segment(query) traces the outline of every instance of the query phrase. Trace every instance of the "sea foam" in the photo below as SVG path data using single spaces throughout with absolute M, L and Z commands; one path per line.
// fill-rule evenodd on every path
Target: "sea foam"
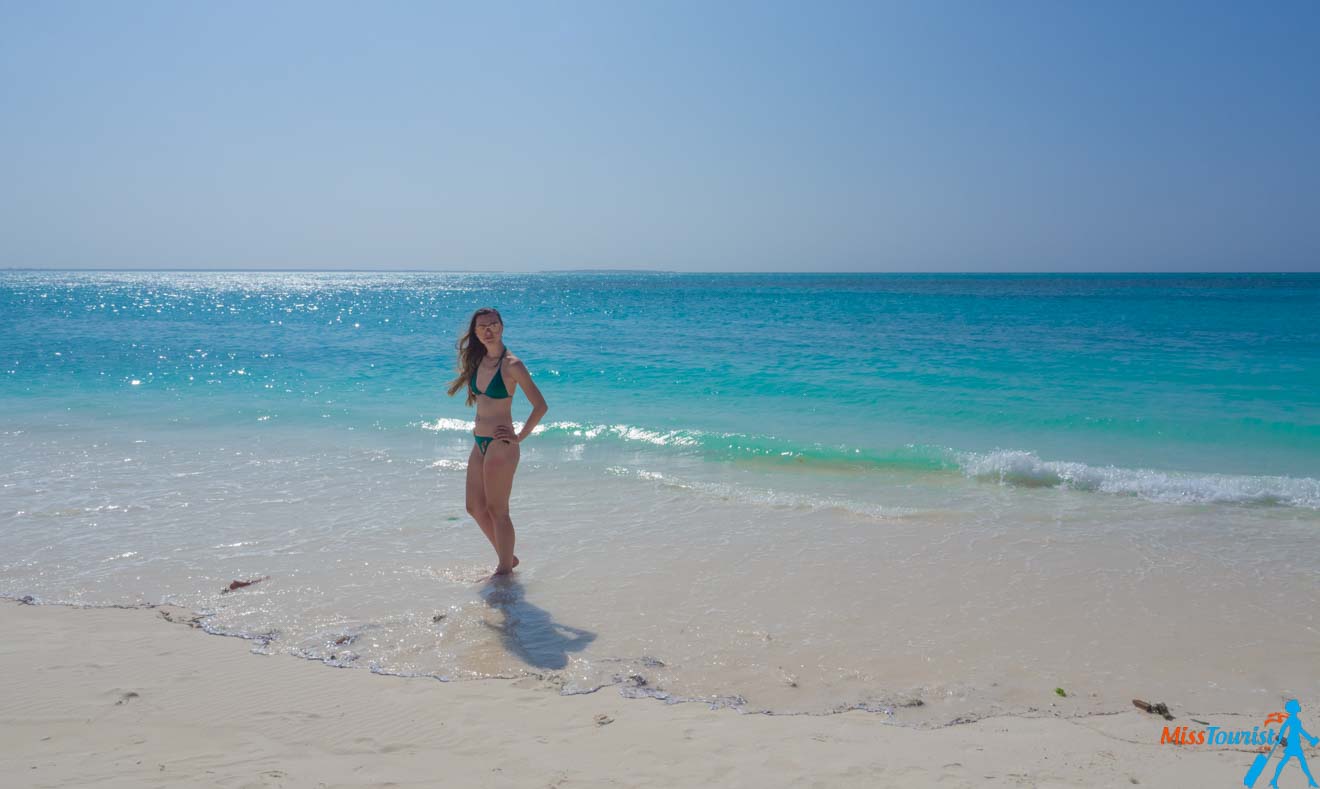
M 972 478 L 1023 487 L 1053 487 L 1137 496 L 1148 500 L 1171 503 L 1276 505 L 1320 509 L 1320 480 L 1308 477 L 1260 476 L 1181 472 L 1093 465 L 1077 462 L 1043 460 L 1033 452 L 1022 450 L 996 450 L 984 453 L 967 452 L 955 453 L 963 473 Z

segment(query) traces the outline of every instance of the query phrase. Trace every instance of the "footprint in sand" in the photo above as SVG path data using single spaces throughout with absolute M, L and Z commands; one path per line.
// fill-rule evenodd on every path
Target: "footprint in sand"
M 261 789 L 271 787 L 280 787 L 284 786 L 287 775 L 284 771 L 278 770 L 266 770 L 259 774 L 258 781 L 247 783 L 242 785 L 241 789 Z

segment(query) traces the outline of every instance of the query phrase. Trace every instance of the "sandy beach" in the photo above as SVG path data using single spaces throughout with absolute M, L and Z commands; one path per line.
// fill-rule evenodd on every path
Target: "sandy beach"
M 1318 727 L 1320 492 L 1313 414 L 1316 282 L 1305 278 L 534 275 L 529 278 L 407 273 L 286 274 L 94 272 L 0 277 L 0 308 L 17 338 L 0 397 L 0 625 L 4 625 L 0 787 L 16 786 L 1239 786 L 1267 727 L 1277 733 L 1286 700 L 1298 699 L 1303 726 Z M 524 445 L 511 503 L 523 562 L 512 577 L 489 583 L 490 547 L 465 510 L 474 414 L 460 401 L 436 396 L 451 318 L 498 294 L 556 412 Z M 848 314 L 847 342 L 823 354 L 817 315 Z M 630 352 L 595 357 L 580 340 L 600 335 Z M 1167 703 L 1172 720 L 1134 708 L 1133 699 Z M 697 317 L 728 315 L 718 344 Z M 1306 783 L 1293 763 L 1279 785 Z
M 7 3 L 0 13 L 0 160 L 0 682 L 0 787 L 413 787 L 573 789 L 577 787 L 1039 787 L 1320 788 L 1320 592 L 1320 80 L 1320 3 L 326 3 Z
M 239 787 L 434 786 L 492 787 L 767 786 L 857 787 L 1110 786 L 1202 787 L 1238 785 L 1252 757 L 1246 748 L 1159 745 L 1164 720 L 1139 711 L 1081 717 L 999 717 L 925 731 L 888 724 L 883 715 L 858 711 L 822 716 L 752 715 L 695 703 L 671 704 L 623 697 L 612 687 L 590 695 L 560 696 L 552 684 L 534 679 L 449 682 L 375 675 L 364 669 L 338 669 L 285 655 L 252 655 L 249 640 L 209 635 L 188 625 L 189 612 L 168 607 L 86 609 L 7 602 L 0 603 L 0 699 L 0 774 L 6 787 L 210 786 Z M 1214 725 L 1251 728 L 1264 717 L 1253 712 L 1198 717 Z M 1304 779 L 1291 765 L 1280 784 L 1301 786 Z

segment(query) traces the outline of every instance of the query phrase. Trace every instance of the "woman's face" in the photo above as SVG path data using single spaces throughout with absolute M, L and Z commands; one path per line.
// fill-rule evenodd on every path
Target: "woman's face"
M 487 346 L 499 343 L 502 333 L 502 324 L 497 316 L 493 314 L 487 314 L 476 317 L 475 330 L 476 335 L 481 342 Z

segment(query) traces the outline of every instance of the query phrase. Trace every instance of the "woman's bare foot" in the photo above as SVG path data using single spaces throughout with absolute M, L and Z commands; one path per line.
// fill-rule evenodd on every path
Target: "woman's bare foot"
M 511 573 L 512 571 L 520 562 L 515 554 L 510 568 L 505 569 L 497 566 L 497 567 L 493 574 L 495 576 L 506 575 Z

